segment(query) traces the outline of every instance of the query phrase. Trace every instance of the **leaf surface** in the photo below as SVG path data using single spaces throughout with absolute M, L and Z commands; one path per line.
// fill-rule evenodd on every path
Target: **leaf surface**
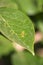
M 32 53 L 34 53 L 33 49 L 34 51 L 34 27 L 32 22 L 25 14 L 18 10 L 5 8 L 0 8 L 0 30 L 3 35 L 4 35 L 13 42 L 15 41 L 17 43 L 23 46 L 27 49 Z
M 13 51 L 14 49 L 12 44 L 9 40 L 4 37 L 5 36 L 0 35 L 0 57 L 4 55 L 6 55 Z

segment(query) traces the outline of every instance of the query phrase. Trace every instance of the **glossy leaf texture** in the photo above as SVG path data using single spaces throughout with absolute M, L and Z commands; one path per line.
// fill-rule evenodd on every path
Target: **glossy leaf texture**
M 6 55 L 7 55 L 11 52 L 15 50 L 14 49 L 12 43 L 10 41 L 0 34 L 0 57 Z
M 23 46 L 27 49 L 32 53 L 34 54 L 34 26 L 32 22 L 29 18 L 29 16 L 28 18 L 25 14 L 18 10 L 5 8 L 0 8 L 0 30 L 3 35 L 4 35 L 13 42 L 15 42 Z
M 18 5 L 20 10 L 21 10 L 29 15 L 34 15 L 43 11 L 43 3 L 42 5 L 43 1 L 42 3 L 43 0 L 15 0 L 13 1 L 17 1 L 16 2 Z

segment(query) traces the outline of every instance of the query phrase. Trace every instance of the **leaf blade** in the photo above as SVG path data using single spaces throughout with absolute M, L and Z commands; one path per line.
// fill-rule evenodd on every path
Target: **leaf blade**
M 2 22 L 0 24 L 1 32 L 5 34 L 4 35 L 10 39 L 10 40 L 14 42 L 14 41 L 23 46 L 27 49 L 32 53 L 34 53 L 34 48 L 33 50 L 34 46 L 33 48 L 34 44 L 34 27 L 30 19 L 24 14 L 18 10 L 15 10 L 6 8 L 2 8 L 1 10 L 0 8 L 0 14 L 1 14 L 0 18 L 1 18 L 0 22 Z M 28 30 L 29 30 L 29 31 L 28 32 Z M 31 32 L 32 32 L 32 33 L 31 34 Z

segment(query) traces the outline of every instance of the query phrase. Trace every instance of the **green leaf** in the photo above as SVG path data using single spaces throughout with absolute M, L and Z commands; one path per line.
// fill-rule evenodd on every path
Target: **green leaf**
M 43 33 L 43 21 L 39 20 L 37 24 L 37 29 L 38 27 L 39 31 Z
M 34 15 L 38 13 L 43 12 L 43 0 L 14 0 L 12 1 L 16 1 L 16 2 L 18 5 L 20 10 L 21 10 L 26 13 L 30 15 Z
M 4 35 L 13 42 L 15 42 L 23 46 L 27 49 L 32 53 L 34 53 L 34 28 L 33 24 L 29 18 L 29 16 L 28 18 L 25 14 L 18 10 L 12 9 L 8 8 L 10 9 L 6 8 L 0 8 L 0 30 L 3 35 Z
M 37 0 L 37 5 L 40 12 L 43 12 L 43 0 Z
M 15 0 L 13 1 L 17 1 L 16 2 L 18 5 L 20 10 L 21 10 L 26 13 L 30 15 L 34 15 L 38 13 L 39 13 L 38 7 L 37 0 Z
M 12 64 L 13 65 L 40 65 L 39 62 L 40 64 L 39 59 L 39 58 L 35 56 L 33 56 L 30 52 L 26 51 L 21 51 L 23 52 L 20 52 L 13 54 L 11 58 Z
M 5 36 L 0 35 L 0 57 L 4 55 L 6 55 L 13 51 L 14 49 L 12 44 L 9 40 L 4 37 Z
M 43 0 L 42 1 L 42 13 L 43 11 Z
M 11 0 L 0 0 L 0 7 L 5 7 L 14 9 L 18 9 L 18 5 L 14 2 Z

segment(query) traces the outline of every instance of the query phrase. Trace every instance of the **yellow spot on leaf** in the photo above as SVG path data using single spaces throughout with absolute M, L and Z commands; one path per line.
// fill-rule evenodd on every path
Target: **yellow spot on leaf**
M 24 37 L 25 33 L 23 30 L 21 33 L 21 37 Z

